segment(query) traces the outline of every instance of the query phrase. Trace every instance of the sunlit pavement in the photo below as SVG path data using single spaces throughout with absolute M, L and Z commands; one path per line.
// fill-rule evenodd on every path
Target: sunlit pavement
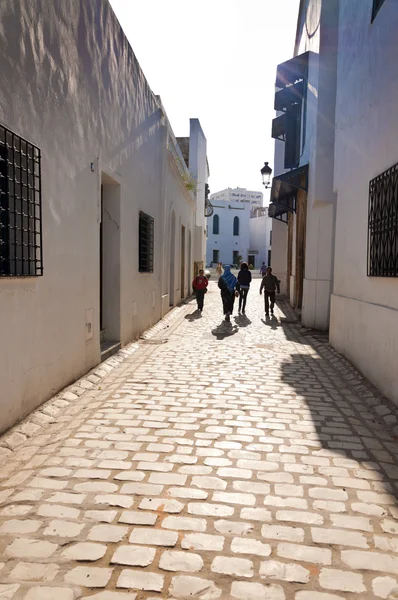
M 176 318 L 160 323 L 140 346 L 99 382 L 92 378 L 87 390 L 63 403 L 55 399 L 53 419 L 11 452 L 4 437 L 0 495 L 0 598 L 32 600 L 72 600 L 83 596 L 103 600 L 161 599 L 318 600 L 398 598 L 398 552 L 396 439 L 394 410 L 328 344 L 326 335 L 302 329 L 291 310 L 282 303 L 273 320 L 265 320 L 259 280 L 253 282 L 245 315 L 234 314 L 229 325 L 223 321 L 220 294 L 212 280 L 202 315 L 195 311 L 194 300 L 175 312 Z

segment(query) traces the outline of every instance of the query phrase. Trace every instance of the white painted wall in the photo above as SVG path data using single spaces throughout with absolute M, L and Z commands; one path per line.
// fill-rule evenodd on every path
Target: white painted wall
M 197 183 L 195 194 L 196 211 L 195 216 L 194 245 L 194 261 L 204 264 L 206 255 L 206 217 L 204 216 L 205 202 L 205 186 L 208 181 L 209 175 L 207 161 L 207 141 L 198 119 L 190 119 L 189 167 L 189 170 L 194 177 Z
M 397 364 L 398 342 L 398 279 L 382 278 L 367 277 L 367 230 L 369 181 L 398 161 L 398 89 L 396 83 L 398 79 L 398 64 L 396 58 L 396 34 L 398 26 L 398 7 L 396 2 L 387 0 L 382 6 L 373 23 L 371 23 L 371 1 L 354 0 L 340 4 L 338 80 L 336 114 L 335 181 L 338 196 L 335 247 L 334 289 L 332 300 L 330 339 L 334 346 L 348 357 L 374 384 L 396 403 L 398 403 L 398 375 Z M 355 28 L 348 26 L 355 17 Z
M 166 223 L 170 222 L 170 210 L 175 206 L 177 227 L 185 223 L 188 231 L 193 228 L 193 201 L 188 198 L 170 161 L 167 143 L 169 125 L 158 100 L 153 94 L 107 0 L 71 0 L 55 4 L 44 0 L 3 0 L 0 4 L 0 39 L 0 71 L 7 84 L 0 89 L 0 122 L 38 146 L 42 153 L 42 189 L 44 276 L 36 278 L 9 278 L 0 280 L 0 332 L 6 343 L 0 344 L 1 409 L 0 430 L 6 429 L 59 390 L 98 363 L 100 358 L 99 303 L 99 266 L 100 182 L 113 187 L 109 199 L 111 209 L 108 226 L 116 237 L 107 270 L 116 269 L 113 281 L 121 290 L 109 299 L 108 314 L 121 317 L 110 325 L 113 336 L 119 333 L 121 344 L 126 344 L 159 319 L 165 310 L 163 278 L 168 279 L 169 266 L 162 259 L 170 246 Z M 139 274 L 138 269 L 138 216 L 141 209 L 155 219 L 155 269 L 153 274 Z M 86 335 L 87 319 L 92 321 L 93 335 Z M 176 286 L 179 260 L 176 249 Z
M 268 251 L 271 250 L 271 238 L 272 224 L 273 220 L 267 215 L 262 215 L 264 216 L 252 217 L 249 222 L 250 248 L 251 251 L 256 250 L 256 269 L 259 270 L 263 262 L 268 266 L 268 255 Z
M 211 264 L 213 259 L 213 250 L 219 250 L 219 260 L 225 264 L 232 264 L 233 260 L 233 251 L 238 251 L 246 262 L 250 245 L 250 231 L 249 227 L 250 217 L 250 205 L 230 204 L 212 201 L 214 208 L 214 215 L 208 219 L 208 232 L 206 262 L 207 266 Z M 239 236 L 233 235 L 233 222 L 235 217 L 239 217 Z M 213 234 L 213 224 L 215 215 L 219 215 L 219 234 Z
M 252 249 L 250 245 L 250 215 L 253 208 L 262 206 L 263 198 L 262 192 L 248 190 L 245 188 L 227 188 L 218 192 L 211 194 L 210 199 L 214 207 L 214 214 L 213 216 L 207 219 L 207 237 L 206 264 L 209 265 L 213 262 L 213 250 L 219 250 L 219 260 L 225 264 L 232 264 L 234 251 L 238 251 L 243 258 L 243 261 L 247 261 L 249 252 Z M 213 234 L 213 222 L 214 216 L 219 215 L 220 223 L 219 234 Z M 233 225 L 234 217 L 239 217 L 239 236 L 233 236 Z M 257 258 L 255 266 L 257 268 Z

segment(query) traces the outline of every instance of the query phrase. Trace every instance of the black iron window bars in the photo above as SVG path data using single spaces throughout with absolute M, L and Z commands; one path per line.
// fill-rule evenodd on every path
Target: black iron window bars
M 24 277 L 39 276 L 43 274 L 42 240 L 41 187 L 41 156 L 39 148 L 0 124 L 0 277 L 11 277 L 20 276 Z
M 368 231 L 368 276 L 389 277 L 398 277 L 398 163 L 370 181 L 369 190 Z
M 154 220 L 152 217 L 141 211 L 139 214 L 139 271 L 142 273 L 152 273 L 154 269 Z

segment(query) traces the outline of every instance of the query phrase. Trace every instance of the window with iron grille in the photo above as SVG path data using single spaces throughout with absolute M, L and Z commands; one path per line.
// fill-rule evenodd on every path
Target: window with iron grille
M 375 18 L 378 12 L 383 4 L 385 0 L 373 0 L 372 14 L 371 21 L 372 23 Z
M 398 277 L 398 163 L 371 181 L 369 187 L 368 239 L 368 276 L 391 277 Z
M 41 156 L 40 149 L 0 124 L 0 277 L 33 276 L 41 276 L 43 272 L 42 252 L 41 207 Z
M 143 212 L 139 212 L 139 271 L 143 273 L 152 273 L 154 269 L 154 219 Z

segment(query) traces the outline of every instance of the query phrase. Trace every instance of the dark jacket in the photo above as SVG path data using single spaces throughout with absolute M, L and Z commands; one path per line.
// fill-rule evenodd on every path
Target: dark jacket
M 276 276 L 270 274 L 263 277 L 260 289 L 260 294 L 264 288 L 267 292 L 271 293 L 277 290 L 278 295 L 280 292 L 280 288 L 279 283 L 280 283 Z
M 239 271 L 237 278 L 238 280 L 239 286 L 250 287 L 251 279 L 252 281 L 252 276 L 250 271 L 246 269 L 243 269 Z

